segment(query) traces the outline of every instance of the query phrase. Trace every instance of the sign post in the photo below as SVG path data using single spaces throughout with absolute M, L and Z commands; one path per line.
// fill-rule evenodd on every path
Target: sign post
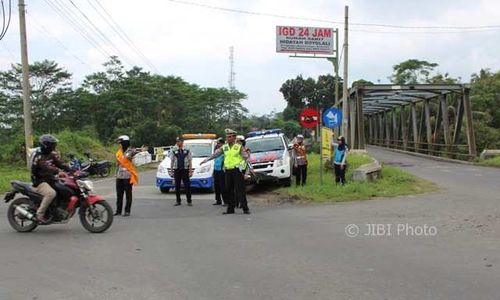
M 322 133 L 323 129 L 322 122 L 319 122 L 318 127 L 318 134 L 319 140 L 320 146 L 319 144 L 320 150 L 320 185 L 323 185 L 323 142 Z M 320 114 L 322 114 L 322 110 L 320 110 Z
M 335 76 L 335 104 L 338 104 L 338 80 L 339 82 L 338 69 L 339 52 L 338 45 L 338 29 L 317 27 L 283 26 L 276 26 L 276 53 L 294 53 L 291 57 L 302 58 L 325 58 L 332 62 L 334 66 Z M 303 127 L 308 128 L 317 128 L 316 138 L 320 144 L 320 184 L 323 184 L 323 140 L 322 136 L 323 122 L 319 118 L 318 112 L 311 109 L 305 109 L 300 115 L 300 122 Z M 321 116 L 323 115 L 321 109 Z

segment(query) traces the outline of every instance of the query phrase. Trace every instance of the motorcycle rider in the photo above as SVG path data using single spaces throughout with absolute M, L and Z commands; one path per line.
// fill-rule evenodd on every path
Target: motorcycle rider
M 45 134 L 39 137 L 39 141 L 40 147 L 36 150 L 31 159 L 31 177 L 34 191 L 44 196 L 37 211 L 36 216 L 37 220 L 42 223 L 46 223 L 48 221 L 45 217 L 46 211 L 56 196 L 56 189 L 55 187 L 58 180 L 56 176 L 63 177 L 68 176 L 62 170 L 69 172 L 71 171 L 70 166 L 62 162 L 59 155 L 56 151 L 56 148 L 58 141 L 53 135 Z

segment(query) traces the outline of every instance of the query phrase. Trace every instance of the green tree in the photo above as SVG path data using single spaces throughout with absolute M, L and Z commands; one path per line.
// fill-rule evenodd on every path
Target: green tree
M 301 110 L 307 107 L 318 109 L 323 109 L 331 107 L 335 104 L 335 76 L 329 75 L 320 75 L 317 80 L 310 78 L 305 79 L 300 75 L 294 79 L 290 79 L 284 82 L 279 90 L 288 104 L 283 113 L 284 120 L 297 120 Z M 339 82 L 339 100 L 342 96 L 342 81 Z
M 352 87 L 361 86 L 365 86 L 374 85 L 374 83 L 370 81 L 363 79 L 359 79 L 357 80 L 352 83 Z
M 65 124 L 61 124 L 61 117 L 66 113 L 67 105 L 73 94 L 71 87 L 71 74 L 61 67 L 54 61 L 45 60 L 40 62 L 35 62 L 29 66 L 30 74 L 29 73 L 30 80 L 31 100 L 33 112 L 33 127 L 36 132 L 52 132 L 64 128 Z M 10 70 L 0 72 L 0 124 L 9 127 L 14 126 L 19 123 L 23 115 L 22 100 L 22 68 L 20 64 L 16 64 L 11 66 Z
M 423 60 L 414 59 L 410 59 L 393 66 L 393 75 L 389 78 L 392 83 L 399 84 L 413 84 L 424 83 L 428 81 L 430 75 L 438 65 L 437 63 L 431 63 L 427 61 Z

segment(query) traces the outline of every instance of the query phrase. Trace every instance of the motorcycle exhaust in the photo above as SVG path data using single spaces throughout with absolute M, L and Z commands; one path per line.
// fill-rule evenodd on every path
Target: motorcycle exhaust
M 31 213 L 25 209 L 18 205 L 18 206 L 15 207 L 16 212 L 17 211 L 25 217 L 31 220 L 34 220 L 35 217 L 34 214 Z

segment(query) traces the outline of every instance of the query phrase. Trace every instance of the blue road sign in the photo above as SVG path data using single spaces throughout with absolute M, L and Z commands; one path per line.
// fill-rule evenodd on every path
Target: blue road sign
M 322 116 L 323 124 L 324 126 L 330 128 L 335 128 L 340 126 L 342 122 L 342 113 L 339 109 L 335 108 L 331 108 L 323 112 L 323 118 Z

